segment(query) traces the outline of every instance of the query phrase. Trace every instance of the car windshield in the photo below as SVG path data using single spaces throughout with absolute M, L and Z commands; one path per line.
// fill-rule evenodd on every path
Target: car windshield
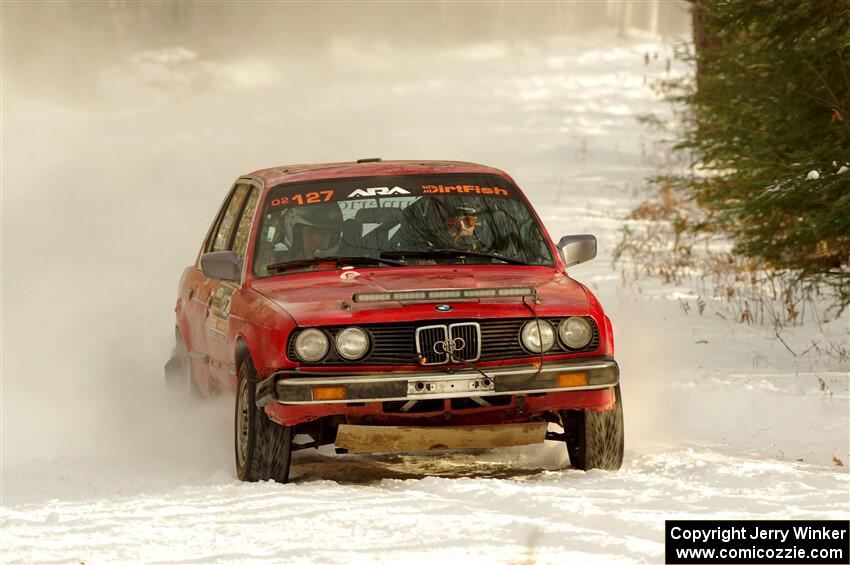
M 490 175 L 446 174 L 368 177 L 349 179 L 336 179 L 279 185 L 271 189 L 263 206 L 253 261 L 253 275 L 260 277 L 283 273 L 366 265 L 389 268 L 401 265 L 509 264 L 553 266 L 554 260 L 541 228 L 515 186 L 502 177 Z

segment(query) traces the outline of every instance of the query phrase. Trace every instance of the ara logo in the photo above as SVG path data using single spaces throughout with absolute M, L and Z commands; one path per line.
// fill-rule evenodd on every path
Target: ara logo
M 348 195 L 348 198 L 357 197 L 364 197 L 397 195 L 409 195 L 410 192 L 400 187 L 397 186 L 393 187 L 374 187 L 362 189 L 356 189 Z

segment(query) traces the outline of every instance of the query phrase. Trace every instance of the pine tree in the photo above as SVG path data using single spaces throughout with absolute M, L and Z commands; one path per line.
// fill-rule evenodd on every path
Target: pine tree
M 685 135 L 677 147 L 692 156 L 692 173 L 667 179 L 690 194 L 706 210 L 708 220 L 693 227 L 698 231 L 720 231 L 732 237 L 737 252 L 760 260 L 768 268 L 793 270 L 803 281 L 829 284 L 837 290 L 841 307 L 850 304 L 850 0 L 744 0 L 729 2 L 698 1 L 695 5 L 695 50 L 685 56 L 697 71 L 696 81 L 667 83 L 669 98 L 686 105 Z

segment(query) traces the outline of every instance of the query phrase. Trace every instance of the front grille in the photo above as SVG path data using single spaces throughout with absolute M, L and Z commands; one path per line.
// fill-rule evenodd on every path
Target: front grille
M 472 322 L 465 320 L 452 320 L 438 326 L 427 322 L 414 322 L 359 325 L 370 335 L 371 347 L 369 353 L 361 360 L 349 361 L 337 356 L 332 345 L 328 354 L 324 359 L 310 365 L 420 365 L 416 342 L 417 330 L 424 330 L 429 326 L 433 328 L 451 328 L 450 336 L 460 337 L 469 344 L 466 353 L 456 352 L 456 356 L 469 361 L 494 361 L 521 358 L 540 358 L 539 354 L 530 353 L 522 347 L 519 336 L 522 326 L 530 318 L 514 318 L 510 319 L 482 319 Z M 591 323 L 593 334 L 591 341 L 586 347 L 578 351 L 565 348 L 557 339 L 554 347 L 544 354 L 543 358 L 573 352 L 588 352 L 598 350 L 600 339 L 598 328 L 591 318 L 587 318 Z M 426 356 L 426 364 L 446 364 L 447 355 L 433 352 L 433 342 L 431 348 L 419 347 L 422 353 L 431 352 Z M 328 334 L 331 345 L 336 334 L 347 326 L 330 326 L 319 328 Z M 287 349 L 289 358 L 298 362 L 293 346 L 297 331 L 290 336 Z M 447 330 L 434 329 L 433 334 L 420 331 L 420 338 L 424 335 L 426 340 L 436 340 Z M 562 318 L 544 318 L 557 327 Z M 478 353 L 477 359 L 471 354 L 473 342 Z M 479 326 L 474 334 L 472 326 Z
M 480 341 L 481 330 L 479 324 L 475 322 L 466 322 L 447 325 L 440 325 L 424 326 L 417 329 L 415 335 L 417 352 L 420 364 L 425 365 L 434 365 L 447 363 L 453 359 L 457 360 L 476 361 L 480 355 Z
M 447 326 L 442 325 L 420 327 L 416 331 L 416 343 L 419 362 L 424 365 L 431 365 L 447 363 L 449 360 L 449 354 L 445 350 L 444 344 L 448 339 L 448 335 Z
M 454 353 L 454 358 L 469 361 L 475 361 L 479 359 L 480 355 L 481 333 L 480 325 L 477 323 L 460 323 L 450 325 L 449 330 L 450 338 L 457 343 L 463 343 L 464 347 Z

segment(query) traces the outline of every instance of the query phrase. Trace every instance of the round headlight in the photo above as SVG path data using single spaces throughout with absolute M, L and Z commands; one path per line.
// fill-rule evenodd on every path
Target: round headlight
M 565 346 L 571 349 L 582 349 L 590 343 L 593 335 L 591 324 L 588 320 L 582 317 L 568 317 L 560 322 L 558 332 L 561 340 Z
M 528 321 L 523 327 L 521 333 L 521 340 L 524 347 L 528 350 L 534 353 L 539 353 L 548 351 L 554 345 L 555 337 L 555 330 L 551 323 L 542 319 Z
M 314 328 L 310 328 L 299 333 L 295 341 L 295 351 L 302 360 L 308 362 L 315 362 L 324 358 L 328 351 L 329 347 L 329 342 L 324 332 Z
M 336 335 L 335 342 L 337 353 L 346 360 L 355 360 L 364 356 L 368 350 L 369 346 L 369 338 L 365 331 L 357 327 L 350 327 L 343 330 Z

